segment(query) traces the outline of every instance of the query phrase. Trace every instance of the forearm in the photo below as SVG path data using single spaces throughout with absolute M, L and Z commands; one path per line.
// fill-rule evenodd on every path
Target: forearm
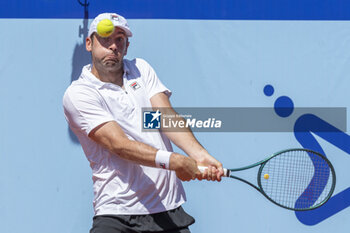
M 118 144 L 115 143 L 110 145 L 108 149 L 114 154 L 122 158 L 142 165 L 155 167 L 156 166 L 155 162 L 156 152 L 157 154 L 157 149 L 153 147 L 143 143 L 127 139 L 123 139 L 118 142 Z
M 164 132 L 164 133 L 175 145 L 181 149 L 188 155 L 197 161 L 201 160 L 202 155 L 208 153 L 195 137 L 192 132 L 189 128 L 183 128 L 182 127 L 181 132 Z
M 119 148 L 114 147 L 116 148 L 111 149 L 111 151 L 124 159 L 131 161 L 135 163 L 144 165 L 146 166 L 157 167 L 156 162 L 156 155 L 158 151 L 156 148 L 140 142 L 130 140 L 125 142 L 123 146 Z M 181 163 L 180 161 L 182 160 L 184 156 L 174 152 L 172 152 L 170 156 L 169 165 L 169 169 L 171 170 L 175 170 L 178 168 Z
M 157 158 L 159 151 L 155 148 L 146 144 L 140 142 L 124 139 L 119 146 L 113 146 L 109 149 L 118 156 L 135 163 L 140 164 L 147 166 L 153 167 L 157 167 Z M 172 152 L 168 158 L 167 169 L 175 171 L 177 175 L 180 179 L 184 181 L 192 179 L 201 175 L 194 160 L 187 157 L 178 153 Z
M 131 140 L 127 137 L 123 131 L 115 121 L 110 121 L 112 122 L 107 122 L 95 128 L 89 135 L 91 139 L 117 156 L 135 163 L 147 166 L 157 167 L 156 160 L 159 161 L 157 156 L 158 149 L 144 143 L 136 141 Z M 187 157 L 176 153 L 168 153 L 168 157 L 162 157 L 165 158 L 170 158 L 167 160 L 169 165 L 167 168 L 173 170 L 177 170 L 179 169 L 189 162 Z
M 204 148 L 197 140 L 189 128 L 183 129 L 182 127 L 181 132 L 164 132 L 167 137 L 176 145 L 180 148 L 187 154 L 196 161 L 197 165 L 201 165 L 210 168 L 205 171 L 199 179 L 217 180 L 220 181 L 223 174 L 222 164 L 209 154 Z
M 162 131 L 175 145 L 181 149 L 188 155 L 198 161 L 202 158 L 204 154 L 208 154 L 204 148 L 195 137 L 192 132 L 190 127 L 180 127 L 179 122 L 185 122 L 185 119 L 178 114 L 171 106 L 167 108 L 163 108 L 162 110 L 166 115 L 171 116 L 171 121 L 177 123 L 176 125 L 169 129 L 169 128 L 162 129 Z
M 171 128 L 163 128 L 161 129 L 164 134 L 177 146 L 181 149 L 188 155 L 194 159 L 200 162 L 203 156 L 209 155 L 207 151 L 204 148 L 197 140 L 191 131 L 190 127 L 181 127 L 180 129 L 180 124 L 177 124 Z M 152 107 L 156 110 L 160 108 L 163 115 L 172 116 L 170 119 L 173 122 L 177 123 L 181 122 L 185 122 L 185 119 L 180 116 L 176 112 L 172 107 L 168 98 L 164 93 L 160 93 L 151 98 Z
M 190 128 L 183 128 L 173 129 L 175 128 L 167 129 L 162 128 L 162 131 L 170 140 L 187 154 L 191 158 L 196 161 L 197 165 L 201 165 L 218 168 L 220 170 L 217 174 L 217 179 L 220 180 L 220 178 L 223 174 L 222 168 L 222 164 L 209 154 L 204 148 L 197 140 L 193 134 Z M 178 115 L 172 107 L 169 100 L 168 96 L 163 93 L 159 93 L 152 97 L 151 100 L 152 107 L 156 110 L 160 108 L 163 115 L 175 116 L 170 120 L 177 122 L 184 121 L 184 119 Z M 203 178 L 210 177 L 210 174 L 205 173 Z M 175 124 L 179 127 L 181 124 Z M 215 168 L 213 172 L 215 174 Z

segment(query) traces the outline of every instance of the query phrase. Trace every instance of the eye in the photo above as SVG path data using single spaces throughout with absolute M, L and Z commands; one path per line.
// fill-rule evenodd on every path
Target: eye
M 121 42 L 125 39 L 122 37 L 117 37 L 116 40 L 117 42 Z

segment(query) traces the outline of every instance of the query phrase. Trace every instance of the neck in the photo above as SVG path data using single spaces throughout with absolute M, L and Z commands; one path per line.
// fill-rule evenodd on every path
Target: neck
M 103 82 L 106 82 L 115 84 L 121 87 L 123 87 L 123 76 L 124 72 L 123 67 L 117 70 L 98 69 L 95 68 L 97 67 L 93 65 L 91 72 L 93 74 L 99 79 Z

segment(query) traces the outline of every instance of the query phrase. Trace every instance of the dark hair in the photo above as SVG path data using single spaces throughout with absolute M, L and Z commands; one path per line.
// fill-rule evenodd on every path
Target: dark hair
M 93 32 L 90 36 L 91 42 L 93 45 L 94 37 L 94 36 L 96 32 Z

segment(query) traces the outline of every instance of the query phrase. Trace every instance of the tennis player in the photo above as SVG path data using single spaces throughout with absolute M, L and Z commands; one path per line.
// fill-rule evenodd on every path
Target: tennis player
M 181 181 L 189 181 L 194 179 L 220 181 L 223 174 L 222 164 L 212 157 L 197 141 L 190 130 L 186 132 L 142 132 L 142 107 L 163 107 L 172 109 L 169 99 L 172 92 L 163 85 L 150 65 L 145 61 L 141 59 L 128 60 L 124 58 L 129 46 L 129 37 L 133 36 L 125 18 L 115 13 L 104 13 L 97 16 L 91 24 L 86 41 L 86 50 L 91 52 L 92 64 L 84 66 L 80 77 L 67 88 L 63 98 L 64 112 L 70 127 L 76 135 L 80 142 L 92 169 L 94 196 L 93 204 L 95 213 L 91 233 L 148 232 L 190 232 L 188 226 L 194 223 L 194 219 L 183 210 L 181 206 L 186 200 L 185 194 Z M 111 19 L 116 29 L 110 37 L 100 37 L 96 31 L 97 24 L 104 19 Z M 183 150 L 188 156 L 173 152 L 170 140 Z M 203 174 L 198 170 L 197 165 L 210 167 Z

